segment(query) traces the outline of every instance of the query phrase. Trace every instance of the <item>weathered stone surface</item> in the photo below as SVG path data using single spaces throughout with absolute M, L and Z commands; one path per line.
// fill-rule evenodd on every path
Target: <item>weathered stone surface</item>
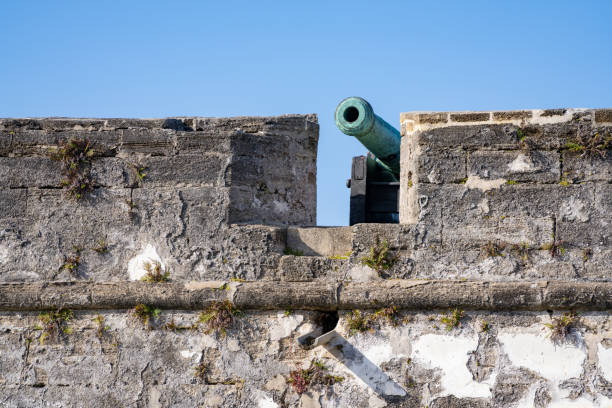
M 61 187 L 62 174 L 61 173 L 61 165 L 58 161 L 54 161 L 47 157 L 0 157 L 0 185 L 4 187 L 13 188 L 38 187 Z
M 348 257 L 352 250 L 353 235 L 351 227 L 329 227 L 301 228 L 289 227 L 287 230 L 287 246 L 295 250 L 303 252 L 304 255 L 316 256 L 339 257 Z
M 611 338 L 608 310 L 612 307 L 610 228 L 612 192 L 606 161 L 569 154 L 567 142 L 608 129 L 592 123 L 606 121 L 607 111 L 564 109 L 473 113 L 414 113 L 402 115 L 402 208 L 411 210 L 410 225 L 366 224 L 337 228 L 315 228 L 317 127 L 315 115 L 294 115 L 270 118 L 65 119 L 0 119 L 0 311 L 0 406 L 67 406 L 348 407 L 421 406 L 437 407 L 578 405 L 606 406 L 612 397 Z M 70 200 L 61 188 L 61 167 L 48 158 L 60 142 L 75 137 L 91 141 L 94 190 L 81 201 Z M 303 374 L 317 358 L 331 376 L 299 395 L 288 379 Z M 38 312 L 65 306 L 75 310 L 67 331 L 46 331 Z M 170 283 L 139 283 L 148 262 L 169 273 Z M 145 326 L 129 310 L 142 303 L 162 310 Z M 562 312 L 579 311 L 578 321 L 568 323 L 561 342 L 556 336 Z M 226 300 L 242 311 L 229 318 L 207 307 Z M 299 346 L 325 333 L 327 344 L 313 348 Z M 307 256 L 283 255 L 301 249 Z
M 447 312 L 399 312 L 394 317 L 395 323 L 380 318 L 370 331 L 354 332 L 350 329 L 351 312 L 342 313 L 336 329 L 337 334 L 325 347 L 306 350 L 298 346 L 297 338 L 305 333 L 322 333 L 321 313 L 294 310 L 287 315 L 283 312 L 248 312 L 236 318 L 223 336 L 220 332 L 208 332 L 202 322 L 196 330 L 163 330 L 167 322 L 186 327 L 198 321 L 198 313 L 167 310 L 151 321 L 151 331 L 128 313 L 106 312 L 76 312 L 69 324 L 71 334 L 51 335 L 41 344 L 41 330 L 31 330 L 40 322 L 36 313 L 0 314 L 0 364 L 3 368 L 0 378 L 0 401 L 6 406 L 37 406 L 52 403 L 64 406 L 109 406 L 195 406 L 199 404 L 214 407 L 255 406 L 303 406 L 304 401 L 315 401 L 322 406 L 440 406 L 447 407 L 478 406 L 507 407 L 522 401 L 531 406 L 545 406 L 554 400 L 559 403 L 579 402 L 596 406 L 606 402 L 607 365 L 602 357 L 591 361 L 588 356 L 605 355 L 609 321 L 607 313 L 586 313 L 580 316 L 580 325 L 571 328 L 570 336 L 583 342 L 584 350 L 570 343 L 552 344 L 545 325 L 551 322 L 550 314 L 520 312 L 496 314 L 469 312 L 449 331 L 441 320 Z M 287 380 L 293 370 L 308 368 L 313 358 L 321 361 L 329 374 L 344 378 L 332 385 L 309 385 L 305 394 L 299 395 Z M 499 350 L 487 363 L 494 369 L 487 378 L 473 377 L 467 362 L 482 346 Z M 559 393 L 571 384 L 571 390 L 584 388 L 579 394 Z M 104 319 L 104 330 L 98 332 L 97 315 Z M 488 322 L 487 334 L 481 331 L 482 322 Z M 195 367 L 202 367 L 202 376 L 195 375 Z M 527 340 L 529 347 L 521 346 Z
M 2 188 L 0 191 L 0 219 L 13 218 L 20 218 L 24 216 L 26 212 L 27 190 L 23 189 L 12 189 Z
M 312 256 L 284 256 L 280 259 L 278 275 L 281 281 L 292 281 L 296 282 L 301 281 L 311 281 L 317 279 L 323 279 L 331 281 L 338 281 L 344 279 L 346 272 L 343 266 L 343 260 L 339 259 L 330 259 L 326 257 Z
M 526 152 L 518 151 L 517 152 L 509 151 L 499 152 L 480 151 L 469 154 L 468 158 L 468 176 L 475 175 L 484 179 L 497 179 L 501 178 L 506 180 L 523 182 L 528 181 L 543 183 L 554 183 L 558 182 L 560 175 L 559 155 L 557 152 L 535 151 Z
M 337 285 L 313 282 L 305 282 L 297 284 L 294 283 L 278 282 L 273 285 L 277 290 L 270 292 L 270 284 L 263 282 L 255 282 L 246 284 L 238 284 L 233 291 L 233 302 L 237 307 L 242 308 L 281 309 L 302 309 L 335 310 L 336 302 L 337 293 L 336 286 Z
M 517 149 L 519 146 L 519 138 L 516 133 L 517 127 L 512 125 L 478 125 L 476 126 L 453 126 L 437 128 L 424 131 L 418 134 L 418 141 L 421 146 L 429 146 L 435 148 L 446 148 L 487 149 Z
M 564 179 L 569 180 L 575 183 L 582 182 L 597 181 L 608 182 L 612 181 L 612 154 L 608 153 L 605 157 L 594 156 L 585 156 L 583 157 L 579 154 L 571 152 L 563 152 L 563 173 Z
M 233 245 L 239 234 L 229 224 L 238 223 L 281 225 L 313 225 L 316 219 L 316 151 L 318 134 L 315 115 L 293 115 L 280 117 L 212 119 L 182 118 L 156 120 L 105 119 L 101 120 L 71 119 L 1 120 L 7 157 L 0 157 L 0 203 L 3 234 L 0 244 L 0 281 L 48 279 L 127 279 L 129 263 L 149 246 L 163 264 L 169 266 L 175 279 L 260 278 L 275 279 L 279 259 L 285 244 L 284 232 L 274 245 Z M 90 164 L 94 189 L 80 201 L 71 200 L 62 190 L 62 163 L 49 159 L 60 143 L 75 138 L 88 140 L 95 153 Z M 239 171 L 240 164 L 251 157 L 255 159 L 262 176 L 261 183 L 251 183 L 250 177 L 253 167 L 248 166 Z M 62 267 L 68 259 L 78 257 L 80 264 L 69 273 Z M 247 234 L 238 241 L 257 240 Z M 94 251 L 103 242 L 105 251 Z
M 467 175 L 466 167 L 467 155 L 465 151 L 457 149 L 458 150 L 432 150 L 422 154 L 418 157 L 418 174 L 417 172 L 418 181 L 424 183 L 433 183 L 437 184 L 444 183 L 450 183 L 464 179 Z

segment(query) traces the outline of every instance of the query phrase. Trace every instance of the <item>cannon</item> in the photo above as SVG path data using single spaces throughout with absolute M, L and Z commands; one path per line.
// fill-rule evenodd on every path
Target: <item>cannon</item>
M 362 98 L 356 97 L 349 97 L 340 102 L 335 111 L 335 122 L 338 129 L 347 135 L 354 136 L 369 150 L 368 155 L 352 157 L 351 179 L 347 180 L 347 186 L 351 189 L 349 225 L 367 222 L 384 223 L 399 223 L 398 209 L 401 135 L 399 131 L 375 114 L 370 104 Z

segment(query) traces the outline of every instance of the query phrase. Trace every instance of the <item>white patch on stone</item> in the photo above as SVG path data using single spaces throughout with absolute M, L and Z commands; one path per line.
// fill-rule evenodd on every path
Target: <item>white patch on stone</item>
M 600 395 L 598 401 L 593 401 L 585 397 L 581 397 L 573 400 L 569 398 L 568 391 L 559 388 L 560 383 L 567 379 L 580 377 L 584 370 L 583 365 L 587 357 L 586 351 L 569 344 L 554 344 L 545 334 L 523 333 L 518 333 L 510 329 L 499 333 L 498 338 L 503 349 L 514 366 L 524 367 L 537 373 L 549 382 L 549 391 L 551 395 L 551 402 L 548 407 L 558 408 L 595 407 L 610 407 L 610 400 Z M 532 407 L 535 396 L 535 389 L 529 392 L 521 401 L 518 407 Z
M 197 352 L 189 350 L 182 350 L 180 353 L 183 358 L 188 359 L 192 358 L 194 355 L 198 354 Z
M 161 396 L 161 392 L 156 388 L 158 387 L 153 387 L 150 389 L 149 398 L 149 407 L 154 408 L 161 408 L 162 406 L 159 400 Z
M 9 252 L 10 251 L 8 247 L 2 246 L 0 246 L 0 264 L 4 264 L 10 261 Z
M 505 179 L 495 179 L 491 180 L 483 179 L 475 175 L 471 175 L 466 181 L 465 186 L 469 189 L 479 189 L 484 192 L 492 189 L 496 189 L 500 187 L 507 182 Z
M 502 345 L 504 351 L 514 365 L 524 367 L 536 372 L 548 380 L 554 383 L 559 383 L 570 378 L 579 377 L 583 370 L 583 364 L 586 358 L 586 352 L 570 344 L 554 344 L 549 338 L 542 334 L 522 333 L 514 333 L 510 331 L 505 331 L 498 334 L 498 339 Z
M 569 200 L 565 201 L 561 204 L 560 211 L 561 219 L 568 221 L 574 221 L 587 222 L 590 218 L 587 207 L 583 202 L 574 197 L 570 197 Z
M 258 408 L 278 408 L 278 404 L 275 403 L 272 397 L 268 396 L 269 395 L 264 395 L 258 402 Z
M 535 170 L 532 161 L 522 153 L 517 156 L 515 160 L 508 164 L 508 167 L 511 172 L 529 172 Z
M 272 321 L 272 326 L 269 330 L 270 340 L 276 341 L 286 337 L 290 336 L 293 332 L 303 320 L 303 316 L 298 314 L 291 314 L 287 316 L 283 313 L 278 313 L 275 321 Z
M 129 279 L 133 281 L 140 280 L 146 274 L 145 265 L 146 263 L 150 263 L 159 262 L 161 266 L 162 271 L 165 271 L 165 266 L 162 262 L 155 248 L 151 244 L 147 244 L 143 251 L 128 261 L 128 269 Z
M 218 347 L 218 343 L 212 336 L 204 334 L 201 337 L 202 344 L 204 348 L 216 348 Z
M 612 382 L 612 348 L 607 349 L 600 344 L 598 344 L 597 349 L 598 364 L 604 377 L 607 381 Z
M 237 339 L 229 339 L 227 343 L 227 346 L 228 350 L 235 352 L 242 350 Z
M 316 326 L 311 323 L 307 322 L 303 324 L 298 328 L 297 333 L 298 337 L 306 334 L 310 333 L 315 330 L 317 326 Z
M 476 382 L 467 367 L 470 352 L 476 350 L 478 343 L 478 336 L 469 337 L 428 334 L 419 338 L 413 345 L 412 358 L 416 361 L 431 367 L 441 369 L 442 373 L 441 384 L 442 391 L 439 396 L 453 395 L 459 398 L 469 397 L 476 398 L 491 398 L 490 384 Z M 496 376 L 492 376 L 487 381 L 493 383 Z
M 287 202 L 276 201 L 276 199 L 273 203 L 274 211 L 277 213 L 285 213 L 289 212 L 289 206 Z
M 397 383 L 390 378 L 384 371 L 380 369 L 380 364 L 395 358 L 408 357 L 398 353 L 394 354 L 392 346 L 386 339 L 369 335 L 361 335 L 359 334 L 351 338 L 352 346 L 360 353 L 352 354 L 346 358 L 344 363 L 360 383 L 372 389 L 379 394 L 403 396 L 406 395 L 406 391 Z M 335 347 L 338 343 L 332 339 L 331 347 Z
M 365 265 L 358 264 L 353 266 L 349 269 L 346 277 L 354 282 L 366 282 L 373 281 L 382 280 L 379 273 L 373 269 Z
M 440 178 L 439 169 L 438 171 L 437 166 L 434 165 L 427 177 L 429 182 L 432 183 L 436 184 L 440 182 Z
M 484 214 L 488 214 L 490 210 L 488 201 L 486 198 L 479 202 L 479 203 L 477 207 L 483 215 Z
M 376 395 L 371 395 L 368 401 L 368 407 L 371 408 L 383 408 L 387 406 L 387 405 L 386 401 L 382 399 L 377 397 Z

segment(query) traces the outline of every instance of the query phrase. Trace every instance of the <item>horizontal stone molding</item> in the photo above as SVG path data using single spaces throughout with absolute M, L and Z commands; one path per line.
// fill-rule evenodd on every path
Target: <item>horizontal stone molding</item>
M 428 112 L 420 111 L 400 113 L 400 120 L 404 132 L 408 133 L 414 130 L 430 129 L 439 127 L 458 126 L 468 126 L 486 124 L 501 124 L 510 123 L 518 125 L 539 125 L 572 122 L 578 115 L 591 115 L 595 124 L 605 124 L 612 123 L 612 109 L 562 108 L 564 109 L 540 109 L 505 111 L 474 111 L 452 112 Z
M 402 309 L 417 310 L 442 309 L 456 307 L 469 310 L 509 311 L 514 310 L 540 311 L 550 309 L 605 310 L 612 308 L 612 282 L 537 281 L 491 282 L 461 281 L 389 280 L 374 282 L 352 282 L 336 284 L 320 282 L 228 282 L 218 281 L 152 284 L 141 282 L 68 282 L 38 283 L 0 283 L 0 311 L 32 311 L 65 308 L 87 310 L 114 310 L 129 309 L 141 303 L 166 309 L 193 310 L 204 308 L 216 301 L 230 300 L 238 309 L 251 310 L 278 310 L 293 309 L 325 311 L 355 309 L 374 309 L 392 306 Z

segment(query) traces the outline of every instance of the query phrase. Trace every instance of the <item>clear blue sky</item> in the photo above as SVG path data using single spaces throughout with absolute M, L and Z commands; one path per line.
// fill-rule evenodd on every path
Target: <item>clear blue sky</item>
M 355 139 L 341 134 L 332 123 L 335 105 L 346 96 L 359 95 L 372 102 L 375 112 L 397 127 L 400 112 L 414 110 L 473 110 L 572 107 L 612 107 L 612 1 L 346 1 L 217 1 L 5 1 L 1 3 L 0 48 L 0 117 L 49 116 L 96 117 L 134 117 L 264 115 L 291 113 L 318 113 L 320 124 L 318 167 L 318 224 L 323 225 L 347 225 L 349 195 L 344 183 L 350 173 L 351 157 L 366 151 Z

